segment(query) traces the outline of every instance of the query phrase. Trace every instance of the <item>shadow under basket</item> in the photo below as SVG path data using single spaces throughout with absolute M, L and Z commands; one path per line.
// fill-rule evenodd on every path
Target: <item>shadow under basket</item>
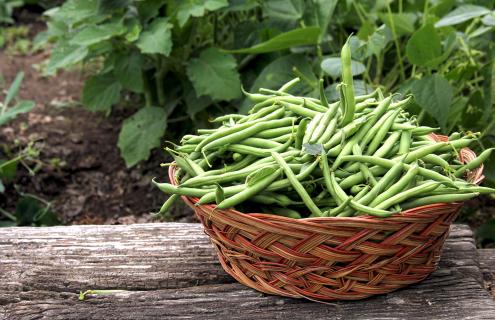
M 343 300 L 356 300 L 379 294 L 384 294 L 423 280 L 436 269 L 444 242 L 448 235 L 450 227 L 463 203 L 440 203 L 413 208 L 386 218 L 379 218 L 371 216 L 347 217 L 333 217 L 294 219 L 275 215 L 256 213 L 243 213 L 232 209 L 215 211 L 215 205 L 195 205 L 199 198 L 181 197 L 195 212 L 214 245 L 223 268 L 240 283 L 265 293 L 320 301 Z M 483 166 L 466 174 L 469 181 L 478 184 L 483 180 Z M 469 148 L 460 150 L 460 161 L 468 162 L 477 157 Z M 170 182 L 175 184 L 175 166 L 170 166 L 169 171 Z M 433 140 L 446 141 L 447 137 L 432 134 Z

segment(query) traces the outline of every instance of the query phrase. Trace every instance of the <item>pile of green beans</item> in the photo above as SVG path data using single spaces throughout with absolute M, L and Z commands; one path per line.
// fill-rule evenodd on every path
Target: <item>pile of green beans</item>
M 184 136 L 180 145 L 168 150 L 175 160 L 167 165 L 177 166 L 175 178 L 178 184 L 152 182 L 162 191 L 172 195 L 164 204 L 159 213 L 164 215 L 179 196 L 198 197 L 197 205 L 214 204 L 218 210 L 233 208 L 245 212 L 262 212 L 295 218 L 314 217 L 347 217 L 363 215 L 386 217 L 414 207 L 436 203 L 462 201 L 475 197 L 482 193 L 491 193 L 495 190 L 470 183 L 465 178 L 468 171 L 478 168 L 490 155 L 492 149 L 485 150 L 475 159 L 465 164 L 459 160 L 459 149 L 468 146 L 479 137 L 475 134 L 453 133 L 447 142 L 434 141 L 429 135 L 438 129 L 419 125 L 405 109 L 413 98 L 407 97 L 399 100 L 392 96 L 385 97 L 380 90 L 361 96 L 355 96 L 350 69 L 350 51 L 347 43 L 341 50 L 343 81 L 339 86 L 341 100 L 329 104 L 320 81 L 320 98 L 295 96 L 287 92 L 301 80 L 297 78 L 285 84 L 278 90 L 260 89 L 259 93 L 245 93 L 254 104 L 247 115 L 235 114 L 224 115 L 211 121 L 220 125 L 217 129 L 199 130 L 197 135 Z

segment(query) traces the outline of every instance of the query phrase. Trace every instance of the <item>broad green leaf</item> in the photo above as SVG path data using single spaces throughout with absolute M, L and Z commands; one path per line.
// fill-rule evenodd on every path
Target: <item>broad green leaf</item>
M 319 26 L 320 28 L 319 41 L 321 42 L 324 37 L 327 33 L 328 24 L 333 15 L 336 6 L 339 0 L 315 0 L 313 1 L 306 2 L 306 10 L 305 19 L 306 25 L 313 26 Z
M 338 57 L 330 57 L 324 59 L 321 64 L 321 68 L 325 73 L 329 75 L 333 78 L 340 78 L 342 71 L 341 59 Z M 352 75 L 355 76 L 359 75 L 365 72 L 366 68 L 362 63 L 352 59 L 351 64 Z
M 390 28 L 385 25 L 383 25 L 375 31 L 369 38 L 367 42 L 367 55 L 368 57 L 372 55 L 379 56 L 385 48 L 388 43 L 393 40 L 393 36 Z
M 86 108 L 94 112 L 97 111 L 109 112 L 112 106 L 119 101 L 120 97 L 121 85 L 111 73 L 107 73 L 105 74 L 99 74 L 92 77 L 85 81 L 82 96 L 82 102 Z
M 246 178 L 246 182 L 245 182 L 248 187 L 255 185 L 272 174 L 277 171 L 277 167 L 271 166 L 267 166 L 269 167 L 264 167 L 257 170 L 249 174 Z
M 82 61 L 86 57 L 88 53 L 88 49 L 87 47 L 71 44 L 64 41 L 59 41 L 56 46 L 52 50 L 49 62 L 46 71 L 49 74 L 53 74 L 57 69 L 62 68 L 68 67 Z
M 174 26 L 169 22 L 168 18 L 157 18 L 150 24 L 149 28 L 143 31 L 142 32 L 136 44 L 142 53 L 151 54 L 161 54 L 167 56 L 169 55 L 172 49 L 172 35 L 171 30 Z
M 151 150 L 156 147 L 160 146 L 160 138 L 164 135 L 167 125 L 167 116 L 164 108 L 154 107 L 144 107 L 138 111 L 133 115 L 124 121 L 119 135 L 118 144 L 121 154 L 125 161 L 127 167 L 132 167 L 142 160 L 148 159 Z
M 207 11 L 214 11 L 224 7 L 227 7 L 229 4 L 227 0 L 181 0 L 178 8 L 177 17 L 180 27 L 182 27 L 186 24 L 190 17 L 200 17 L 204 16 Z
M 20 101 L 15 105 L 7 109 L 6 110 L 3 114 L 0 114 L 0 126 L 1 126 L 10 121 L 16 118 L 18 114 L 29 112 L 35 105 L 36 104 L 32 101 Z
M 146 22 L 152 18 L 153 18 L 160 14 L 160 8 L 166 4 L 168 0 L 147 0 L 145 1 L 136 1 L 135 3 L 135 7 L 136 5 L 138 11 L 140 20 L 144 22 Z
M 392 30 L 392 25 L 393 25 L 398 36 L 400 36 L 413 33 L 415 30 L 414 24 L 416 21 L 416 15 L 412 13 L 394 13 L 390 14 L 386 13 L 380 13 L 379 16 L 382 22 L 388 27 Z
M 463 96 L 459 97 L 453 102 L 449 111 L 448 119 L 447 124 L 447 132 L 449 132 L 453 130 L 456 125 L 462 122 L 461 118 L 467 105 L 469 99 L 466 97 L 461 97 Z
M 432 24 L 427 24 L 415 32 L 413 34 L 407 43 L 406 52 L 407 57 L 412 64 L 428 67 L 435 67 L 439 61 L 435 60 L 442 55 L 442 47 L 440 38 L 437 33 L 436 30 Z
M 433 74 L 413 81 L 410 88 L 418 105 L 427 112 L 444 128 L 446 127 L 453 96 L 453 88 L 445 78 L 438 74 Z
M 225 50 L 226 52 L 235 53 L 244 53 L 255 54 L 264 53 L 282 50 L 297 46 L 312 45 L 317 44 L 320 30 L 319 27 L 310 27 L 304 28 L 296 29 L 280 34 L 272 38 L 267 41 L 260 43 L 249 48 L 238 49 L 232 50 Z
M 436 23 L 435 26 L 437 28 L 459 24 L 474 18 L 482 16 L 486 14 L 490 13 L 490 10 L 484 7 L 479 6 L 475 5 L 465 4 L 467 5 L 462 5 L 457 8 L 445 16 Z
M 76 34 L 74 36 L 70 41 L 71 44 L 82 46 L 89 46 L 107 39 L 123 34 L 127 30 L 120 21 L 118 22 L 110 23 L 99 25 L 90 25 L 86 27 Z
M 483 24 L 487 26 L 491 26 L 491 27 L 495 26 L 495 11 L 492 11 L 491 13 L 484 16 L 481 21 L 482 21 Z
M 190 61 L 187 67 L 187 74 L 195 89 L 197 96 L 208 95 L 214 100 L 231 100 L 239 97 L 241 93 L 240 88 L 241 84 L 239 75 L 236 69 L 236 62 L 233 56 L 229 54 L 221 52 L 215 48 L 209 48 L 202 51 L 199 57 Z
M 98 13 L 98 0 L 68 0 L 60 7 L 49 10 L 44 13 L 44 14 L 57 20 L 62 21 L 68 25 L 71 26 L 84 20 L 95 17 Z
M 115 60 L 113 72 L 115 77 L 122 85 L 126 89 L 139 93 L 143 91 L 142 56 L 136 50 L 131 52 L 125 52 L 124 54 L 117 56 Z
M 296 21 L 302 18 L 304 11 L 304 1 L 300 0 L 272 0 L 270 1 L 263 1 L 263 15 L 270 18 L 278 19 L 283 20 Z
M 22 82 L 24 77 L 24 72 L 20 71 L 22 72 L 18 72 L 14 80 L 8 90 L 3 104 L 4 108 L 8 107 L 8 106 L 12 100 L 16 97 L 19 91 Z

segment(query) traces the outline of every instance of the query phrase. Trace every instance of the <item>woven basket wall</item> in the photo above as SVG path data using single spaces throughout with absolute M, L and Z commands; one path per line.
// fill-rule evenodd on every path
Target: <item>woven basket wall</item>
M 334 217 L 295 219 L 266 214 L 251 213 L 247 214 L 232 210 L 215 210 L 215 205 L 194 206 L 198 198 L 181 197 L 193 209 L 216 248 L 223 268 L 239 282 L 264 293 L 322 301 L 339 300 L 356 300 L 379 294 L 384 294 L 423 280 L 436 269 L 444 241 L 448 235 L 450 226 L 463 203 L 441 203 L 414 208 L 387 218 L 365 216 L 344 218 Z M 483 166 L 468 173 L 468 180 L 475 183 L 482 182 Z M 460 151 L 461 161 L 468 162 L 477 156 L 470 150 L 465 148 Z M 175 184 L 175 166 L 169 169 L 170 181 Z M 444 136 L 431 135 L 436 140 L 447 140 Z

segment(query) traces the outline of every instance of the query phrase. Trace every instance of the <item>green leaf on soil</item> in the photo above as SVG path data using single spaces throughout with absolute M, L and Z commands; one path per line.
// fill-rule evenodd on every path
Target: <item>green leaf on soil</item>
M 120 100 L 120 92 L 122 88 L 121 84 L 115 78 L 112 73 L 106 73 L 93 76 L 85 81 L 82 96 L 82 101 L 85 107 L 90 110 L 95 112 L 98 111 L 109 112 L 112 106 Z
M 121 154 L 125 161 L 127 167 L 132 167 L 142 160 L 147 160 L 153 148 L 160 146 L 160 138 L 164 135 L 167 125 L 167 116 L 166 112 L 163 108 L 155 107 L 144 107 L 124 121 L 119 135 L 118 144 Z

